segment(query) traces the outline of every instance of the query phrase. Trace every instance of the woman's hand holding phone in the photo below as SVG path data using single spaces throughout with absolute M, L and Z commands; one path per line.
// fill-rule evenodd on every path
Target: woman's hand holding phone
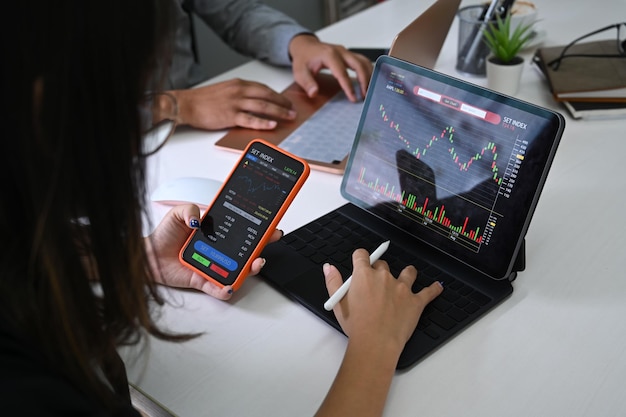
M 255 139 L 250 142 L 213 201 L 204 213 L 199 228 L 193 231 L 179 253 L 180 263 L 219 287 L 228 287 L 235 292 L 253 270 L 254 265 L 262 250 L 269 241 L 283 215 L 308 177 L 310 170 L 306 161 L 283 150 L 261 139 Z
M 180 249 L 187 240 L 194 228 L 190 225 L 192 220 L 198 220 L 200 216 L 200 210 L 196 205 L 188 204 L 174 207 L 169 211 L 151 235 L 146 238 L 146 247 L 151 259 L 151 267 L 156 280 L 161 284 L 173 287 L 195 289 L 221 300 L 229 300 L 232 296 L 232 288 L 228 286 L 221 287 L 207 280 L 190 269 L 183 266 L 178 259 Z M 263 258 L 258 258 L 253 261 L 250 275 L 254 275 L 259 273 L 264 263 Z M 278 241 L 282 235 L 281 230 L 275 230 L 268 242 Z

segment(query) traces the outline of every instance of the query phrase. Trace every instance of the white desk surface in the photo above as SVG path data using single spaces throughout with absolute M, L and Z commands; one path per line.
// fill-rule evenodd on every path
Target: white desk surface
M 385 416 L 626 416 L 626 217 L 626 120 L 598 121 L 574 121 L 562 110 L 567 119 L 566 129 L 527 236 L 527 267 L 514 283 L 515 291 L 509 299 L 410 370 L 398 373 L 390 390 Z M 136 359 L 126 350 L 129 378 L 180 416 L 312 416 L 335 376 L 347 342 L 344 336 L 257 278 L 252 276 L 230 302 L 222 302 L 192 291 L 166 290 L 174 304 L 164 309 L 161 322 L 171 329 L 205 333 L 189 343 L 175 344 L 153 340 Z M 210 133 L 181 129 L 150 163 L 150 187 L 179 176 L 200 176 L 224 179 L 238 156 L 212 146 L 225 132 Z M 319 32 L 320 39 L 349 46 L 388 46 L 396 33 L 433 1 L 390 0 Z M 552 0 L 535 0 L 541 18 L 540 27 L 548 32 L 544 45 L 563 45 L 579 35 L 624 19 L 626 0 L 573 1 L 568 4 Z M 287 232 L 344 202 L 339 193 L 340 176 L 314 171 L 280 225 Z M 280 91 L 292 81 L 290 71 L 252 62 L 219 76 L 216 80 L 238 77 L 261 81 Z M 536 71 L 526 64 L 519 98 L 559 110 Z M 436 69 L 457 77 L 455 66 L 458 23 L 455 19 Z M 153 207 L 156 220 L 164 212 L 162 207 Z M 484 85 L 484 78 L 472 80 Z

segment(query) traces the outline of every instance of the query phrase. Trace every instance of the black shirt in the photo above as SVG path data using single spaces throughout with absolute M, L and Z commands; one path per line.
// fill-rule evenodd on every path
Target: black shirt
M 8 416 L 34 416 L 41 417 L 64 416 L 141 417 L 140 413 L 133 408 L 127 392 L 118 395 L 120 404 L 113 413 L 103 409 L 101 405 L 71 384 L 64 376 L 54 372 L 40 360 L 37 350 L 27 344 L 20 341 L 0 326 L 0 414 Z M 122 360 L 118 357 L 121 366 L 123 366 Z M 127 382 L 124 389 L 128 391 Z

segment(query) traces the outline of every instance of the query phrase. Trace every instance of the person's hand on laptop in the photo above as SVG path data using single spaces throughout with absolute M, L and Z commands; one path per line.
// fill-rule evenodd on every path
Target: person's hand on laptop
M 368 251 L 358 248 L 352 255 L 353 265 L 353 272 L 351 285 L 347 293 L 333 310 L 342 328 L 348 337 L 367 337 L 374 333 L 380 338 L 394 343 L 399 355 L 415 328 L 422 312 L 426 305 L 442 292 L 443 288 L 438 281 L 416 294 L 412 293 L 411 288 L 416 279 L 418 272 L 414 266 L 406 266 L 396 279 L 390 272 L 388 264 L 382 260 L 376 261 L 371 267 Z M 343 284 L 343 280 L 337 268 L 329 264 L 324 267 L 327 288 L 330 296 Z
M 275 128 L 280 121 L 293 120 L 296 116 L 292 104 L 287 98 L 263 84 L 253 81 L 234 79 L 196 88 L 169 91 L 177 98 L 179 109 L 178 124 L 206 130 L 217 130 L 235 127 L 240 127 L 258 130 L 270 130 Z M 289 47 L 294 79 L 307 93 L 308 97 L 314 97 L 318 92 L 318 85 L 314 78 L 317 73 L 326 67 L 337 80 L 348 98 L 354 102 L 357 98 L 348 70 L 354 70 L 360 87 L 360 96 L 364 97 L 373 70 L 372 63 L 363 55 L 351 52 L 342 46 L 321 42 L 314 36 L 307 34 L 294 36 Z
M 309 97 L 314 97 L 318 91 L 318 86 L 313 76 L 326 67 L 337 80 L 350 101 L 355 102 L 359 99 L 355 93 L 353 83 L 348 72 L 348 68 L 354 71 L 360 87 L 360 97 L 364 97 L 366 92 L 373 69 L 371 61 L 363 55 L 349 51 L 343 46 L 321 42 L 317 37 L 307 34 L 303 34 L 292 39 L 289 46 L 289 51 L 292 61 L 292 68 L 295 82 L 302 87 Z
M 331 410 L 338 415 L 381 416 L 386 398 L 399 357 L 406 343 L 414 331 L 420 316 L 427 304 L 444 291 L 442 285 L 436 282 L 415 294 L 410 290 L 417 276 L 417 270 L 412 266 L 407 266 L 396 279 L 390 272 L 386 261 L 377 261 L 370 267 L 368 251 L 357 249 L 353 255 L 353 272 L 351 286 L 347 293 L 334 309 L 335 314 L 342 328 L 349 338 L 345 356 L 334 383 L 316 416 L 325 416 Z M 339 289 L 343 282 L 341 275 L 335 266 L 325 264 L 324 271 L 329 296 Z
M 197 205 L 190 204 L 174 206 L 166 215 L 151 235 L 146 238 L 146 250 L 151 260 L 151 266 L 156 282 L 172 287 L 195 289 L 222 300 L 229 300 L 232 296 L 232 286 L 220 287 L 210 282 L 181 264 L 178 258 L 179 252 L 193 229 L 200 226 L 200 211 Z M 257 258 L 253 263 L 250 275 L 255 275 L 259 273 L 265 262 L 263 258 Z M 277 241 L 282 235 L 282 231 L 276 230 L 269 242 Z

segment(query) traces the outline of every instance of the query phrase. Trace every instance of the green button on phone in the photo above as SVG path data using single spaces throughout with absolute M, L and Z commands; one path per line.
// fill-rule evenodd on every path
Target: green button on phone
M 198 253 L 194 253 L 192 256 L 192 258 L 206 267 L 208 267 L 210 263 L 210 261 L 199 254 Z

